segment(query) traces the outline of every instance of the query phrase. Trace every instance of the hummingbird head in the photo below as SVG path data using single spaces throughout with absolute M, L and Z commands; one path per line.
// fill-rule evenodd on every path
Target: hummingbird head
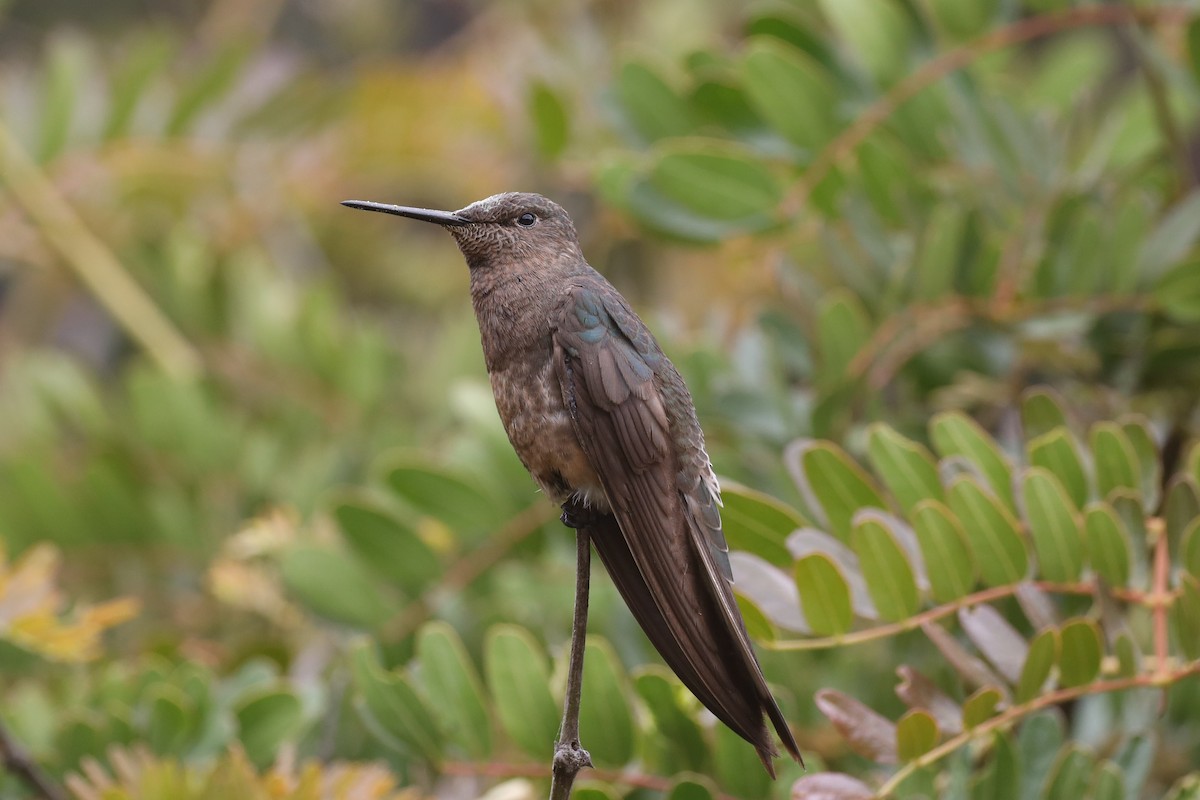
M 443 227 L 453 236 L 472 271 L 498 267 L 554 263 L 560 258 L 573 261 L 582 259 L 573 222 L 562 207 L 545 197 L 534 193 L 509 192 L 491 196 L 453 212 L 442 211 L 361 201 L 343 201 L 343 206 L 392 214 L 434 223 Z

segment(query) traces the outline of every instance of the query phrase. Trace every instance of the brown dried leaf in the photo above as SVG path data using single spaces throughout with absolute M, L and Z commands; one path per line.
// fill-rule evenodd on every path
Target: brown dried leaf
M 1028 642 L 992 606 L 984 605 L 973 608 L 964 608 L 959 610 L 958 616 L 965 633 L 988 660 L 1013 686 L 1019 680 L 1022 668 L 1028 654 Z
M 882 764 L 892 764 L 897 762 L 895 724 L 856 699 L 837 690 L 824 689 L 816 692 L 815 701 L 819 709 L 835 726 L 855 752 Z
M 973 689 L 988 686 L 1003 687 L 1004 683 L 1000 677 L 982 661 L 969 653 L 941 626 L 930 623 L 923 623 L 922 629 L 967 685 Z M 1002 693 L 1006 702 L 1009 698 L 1006 688 Z
M 829 772 L 803 776 L 792 786 L 791 795 L 792 800 L 872 800 L 876 794 L 869 786 L 855 778 L 845 774 Z
M 901 682 L 894 691 L 908 707 L 927 711 L 936 721 L 940 730 L 947 735 L 955 735 L 962 731 L 962 710 L 958 703 L 945 694 L 927 677 L 911 666 L 903 665 L 896 669 Z

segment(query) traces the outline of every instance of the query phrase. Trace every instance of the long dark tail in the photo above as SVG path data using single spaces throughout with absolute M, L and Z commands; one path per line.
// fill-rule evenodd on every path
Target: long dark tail
M 596 550 L 633 615 L 654 646 L 677 676 L 714 715 L 754 746 L 767 771 L 775 777 L 772 759 L 778 754 L 764 720 L 764 713 L 769 717 L 788 754 L 802 764 L 798 746 L 777 704 L 768 691 L 753 653 L 745 653 L 743 643 L 728 627 L 714 595 L 714 588 L 705 585 L 706 573 L 698 563 L 687 571 L 694 579 L 684 583 L 684 592 L 655 594 L 643 576 L 614 516 L 602 515 L 590 520 L 587 527 Z M 701 629 L 710 641 L 695 642 L 695 628 L 686 633 L 672 629 L 669 618 L 689 618 L 709 621 Z M 679 564 L 676 569 L 686 569 L 688 565 Z M 711 657 L 713 652 L 723 654 L 718 658 Z

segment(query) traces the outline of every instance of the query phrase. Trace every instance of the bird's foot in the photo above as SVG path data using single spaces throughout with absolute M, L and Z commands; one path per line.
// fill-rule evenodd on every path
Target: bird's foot
M 601 514 L 595 509 L 588 506 L 576 498 L 571 498 L 562 504 L 561 522 L 567 527 L 576 530 L 584 528 L 593 523 Z

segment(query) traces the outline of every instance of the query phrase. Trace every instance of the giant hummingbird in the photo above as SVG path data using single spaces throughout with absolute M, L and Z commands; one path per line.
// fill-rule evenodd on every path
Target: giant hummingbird
M 624 297 L 584 259 L 572 220 L 561 206 L 535 193 L 502 193 L 451 212 L 349 200 L 343 205 L 435 223 L 450 232 L 469 266 L 471 297 L 496 405 L 513 448 L 543 493 L 564 507 L 564 523 L 587 526 L 596 551 L 638 623 L 671 669 L 712 713 L 753 746 L 770 774 L 777 752 L 763 717 L 768 717 L 789 755 L 800 761 L 797 744 L 763 676 L 732 592 L 732 573 L 720 515 L 720 493 L 691 397 L 681 376 Z

